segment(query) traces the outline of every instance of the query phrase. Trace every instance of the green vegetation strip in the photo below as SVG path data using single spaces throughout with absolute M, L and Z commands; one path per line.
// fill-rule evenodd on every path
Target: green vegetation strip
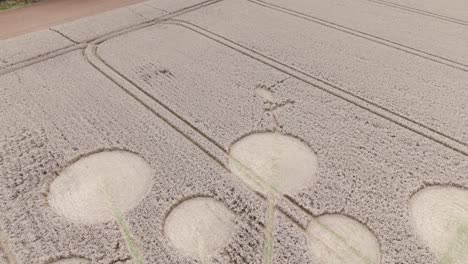
M 446 252 L 441 259 L 440 264 L 446 264 L 461 263 L 461 259 L 462 261 L 468 253 L 468 222 L 459 225 L 457 229 L 457 234 L 454 240 L 450 244 Z
M 32 1 L 22 1 L 16 0 L 12 1 L 11 0 L 7 1 L 0 1 L 0 12 L 5 10 L 18 8 L 21 7 L 28 5 L 32 3 Z

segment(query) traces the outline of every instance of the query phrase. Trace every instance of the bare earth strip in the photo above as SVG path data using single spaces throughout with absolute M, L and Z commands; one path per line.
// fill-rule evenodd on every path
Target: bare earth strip
M 0 14 L 0 24 L 2 29 L 0 32 L 0 39 L 5 39 L 42 29 L 46 29 L 51 26 L 73 20 L 84 16 L 88 16 L 118 8 L 124 6 L 142 2 L 142 0 L 115 0 L 111 1 L 101 0 L 88 1 L 60 0 L 51 0 L 33 4 L 35 5 L 24 7 L 19 9 L 4 11 Z
M 3 70 L 7 71 L 13 67 L 21 67 L 29 63 L 34 60 L 46 59 L 49 55 L 53 56 L 58 55 L 62 52 L 75 47 L 78 42 L 85 42 L 115 32 L 127 29 L 153 20 L 165 15 L 172 15 L 173 12 L 194 8 L 208 1 L 198 0 L 175 1 L 157 0 L 146 1 L 146 2 L 121 8 L 96 15 L 82 18 L 46 29 L 26 34 L 0 41 L 0 75 Z
M 52 27 L 52 29 L 57 31 L 76 42 L 88 42 L 104 35 L 122 30 L 123 29 L 150 21 L 167 14 L 192 7 L 201 4 L 208 0 L 189 0 L 179 1 L 157 0 L 153 0 L 119 9 L 94 16 L 82 18 L 68 23 Z
M 468 186 L 467 168 L 468 162 L 466 156 L 450 150 L 426 138 L 402 128 L 390 122 L 246 56 L 231 48 L 212 40 L 188 26 L 181 24 L 155 26 L 109 40 L 98 47 L 98 55 L 112 68 L 133 83 L 148 95 L 178 114 L 187 122 L 212 139 L 226 152 L 239 138 L 257 131 L 274 130 L 302 139 L 317 153 L 319 169 L 316 182 L 306 186 L 302 190 L 286 194 L 296 203 L 314 215 L 340 213 L 351 217 L 366 225 L 377 237 L 381 244 L 382 263 L 408 262 L 415 263 L 433 263 L 434 258 L 421 244 L 416 237 L 408 215 L 407 203 L 411 194 L 426 184 L 453 184 Z M 209 7 L 200 13 L 211 12 Z

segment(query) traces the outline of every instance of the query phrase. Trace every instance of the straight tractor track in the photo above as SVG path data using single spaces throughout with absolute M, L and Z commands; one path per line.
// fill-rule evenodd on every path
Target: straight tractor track
M 368 1 L 387 6 L 411 12 L 441 20 L 465 26 L 468 26 L 468 21 L 466 21 L 435 13 L 403 5 L 383 0 L 366 0 Z
M 269 3 L 262 0 L 246 0 L 252 3 L 283 13 L 303 19 L 347 34 L 351 35 L 386 46 L 400 51 L 409 54 L 434 62 L 459 70 L 466 72 L 468 72 L 468 65 L 434 54 L 421 50 L 393 41 L 371 34 L 361 31 L 342 25 L 323 19 L 280 6 Z

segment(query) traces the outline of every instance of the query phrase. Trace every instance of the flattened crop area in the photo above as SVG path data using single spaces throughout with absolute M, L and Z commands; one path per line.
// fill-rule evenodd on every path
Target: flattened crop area
M 143 10 L 148 19 L 123 28 L 123 19 L 115 30 L 108 28 L 116 18 L 112 13 L 55 27 L 54 34 L 68 45 L 12 63 L 7 60 L 19 54 L 5 55 L 0 73 L 0 263 L 240 263 L 389 264 L 393 263 L 468 264 L 468 95 L 463 85 L 468 81 L 468 63 L 463 55 L 467 36 L 460 19 L 449 21 L 450 8 L 440 12 L 440 17 L 420 13 L 425 9 L 412 1 L 339 1 L 271 0 L 187 2 L 184 8 L 168 3 L 168 12 L 151 0 L 132 10 Z M 90 32 L 82 29 L 94 21 L 107 25 Z M 430 3 L 426 13 L 436 14 L 440 6 Z M 349 10 L 367 10 L 362 15 Z M 124 16 L 128 9 L 114 14 Z

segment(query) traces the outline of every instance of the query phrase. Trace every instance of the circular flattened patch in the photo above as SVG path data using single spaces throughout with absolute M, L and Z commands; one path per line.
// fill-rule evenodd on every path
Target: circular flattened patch
M 67 258 L 69 259 L 64 259 L 60 260 L 50 263 L 51 264 L 88 264 L 91 262 L 85 259 L 79 258 Z
M 309 249 L 313 256 L 322 264 L 378 264 L 380 259 L 380 250 L 378 241 L 372 233 L 362 224 L 348 217 L 340 215 L 325 215 L 311 220 L 307 229 Z
M 50 191 L 48 199 L 51 207 L 59 214 L 72 221 L 87 224 L 109 221 L 115 218 L 115 214 L 122 214 L 126 211 L 134 207 L 144 198 L 151 188 L 152 184 L 152 172 L 148 163 L 139 156 L 130 152 L 120 151 L 110 151 L 92 154 L 80 159 L 62 171 L 50 186 Z
M 450 187 L 434 186 L 425 188 L 417 193 L 411 198 L 410 203 L 411 216 L 416 229 L 419 235 L 436 254 L 440 263 L 453 264 L 464 264 L 468 263 L 468 190 L 455 187 Z
M 304 143 L 296 138 L 278 133 L 257 133 L 245 137 L 234 144 L 230 151 L 230 161 L 229 165 L 232 172 L 237 175 L 242 179 L 252 188 L 257 191 L 265 194 L 272 189 L 281 193 L 290 193 L 305 187 L 314 181 L 318 165 L 317 158 L 314 152 Z
M 164 231 L 173 246 L 185 255 L 200 260 L 202 260 L 204 264 L 216 250 L 226 245 L 235 228 L 234 218 L 234 214 L 221 203 L 211 198 L 200 197 L 192 199 L 183 202 L 172 210 L 166 219 Z

